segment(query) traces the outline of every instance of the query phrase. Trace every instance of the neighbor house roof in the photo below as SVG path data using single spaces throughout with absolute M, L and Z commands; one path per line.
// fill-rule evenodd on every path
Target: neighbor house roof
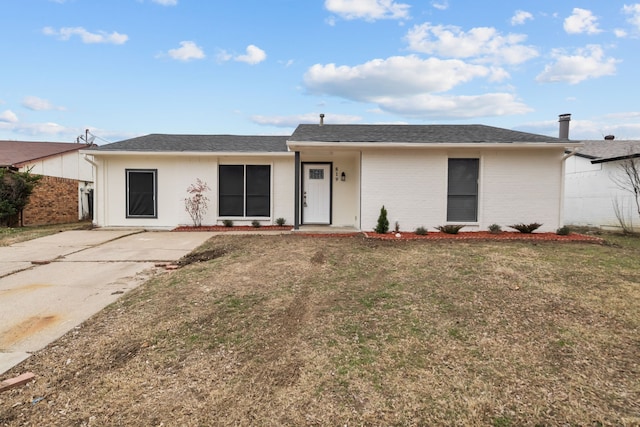
M 0 167 L 19 167 L 27 163 L 45 158 L 87 148 L 91 145 L 85 144 L 69 143 L 47 142 L 17 141 L 0 141 Z
M 567 144 L 567 140 L 541 135 L 482 125 L 379 125 L 318 125 L 307 124 L 298 126 L 289 140 L 289 144 L 318 142 L 323 143 L 355 143 L 378 144 L 390 143 L 411 144 L 467 144 L 490 143 L 510 144 L 517 143 L 560 143 Z
M 250 136 L 228 135 L 184 135 L 162 134 L 151 134 L 144 136 L 138 137 L 92 148 L 86 152 L 92 153 L 133 152 L 222 152 L 245 153 L 260 153 L 287 152 L 286 141 L 288 136 Z
M 583 142 L 584 146 L 577 151 L 576 155 L 582 157 L 589 159 L 594 163 L 601 163 L 631 158 L 640 157 L 640 140 L 588 140 Z

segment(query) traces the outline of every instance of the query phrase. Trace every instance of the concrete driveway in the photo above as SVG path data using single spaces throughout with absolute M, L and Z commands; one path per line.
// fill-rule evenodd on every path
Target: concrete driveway
M 28 357 L 32 353 L 43 348 L 127 292 L 147 280 L 154 272 L 156 263 L 176 261 L 203 243 L 215 233 L 204 232 L 147 232 L 131 230 L 86 230 L 82 231 L 69 231 L 5 247 L 0 247 L 0 375 Z

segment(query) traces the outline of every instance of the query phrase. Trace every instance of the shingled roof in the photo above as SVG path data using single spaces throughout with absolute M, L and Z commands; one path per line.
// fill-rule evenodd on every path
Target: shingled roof
M 151 134 L 134 138 L 93 148 L 91 151 L 104 152 L 122 151 L 127 152 L 227 152 L 252 153 L 287 152 L 286 141 L 288 136 L 250 136 L 228 135 L 184 135 L 162 134 Z
M 640 157 L 640 140 L 588 140 L 583 142 L 584 146 L 578 150 L 576 155 L 582 157 L 592 160 L 592 163 L 601 163 L 631 158 Z
M 293 142 L 372 143 L 506 143 L 558 143 L 567 142 L 567 140 L 541 135 L 482 125 L 343 125 L 324 124 L 320 125 L 304 124 L 298 126 L 288 141 Z
M 0 140 L 0 167 L 19 167 L 26 163 L 61 154 L 82 149 L 90 147 L 86 144 L 68 143 L 46 142 L 22 141 L 10 141 Z

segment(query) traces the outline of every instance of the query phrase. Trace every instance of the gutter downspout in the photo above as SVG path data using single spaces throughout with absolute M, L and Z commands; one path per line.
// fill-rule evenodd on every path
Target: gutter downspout
M 97 199 L 96 194 L 98 185 L 97 184 L 97 175 L 98 165 L 93 160 L 89 159 L 88 155 L 84 153 L 84 160 L 91 164 L 93 168 L 94 184 L 93 209 L 94 217 L 92 220 L 92 224 L 97 227 L 98 222 L 96 217 L 98 216 L 97 203 Z
M 561 160 L 564 162 L 567 159 L 577 154 L 578 154 L 578 149 L 574 149 L 574 150 L 564 155 Z

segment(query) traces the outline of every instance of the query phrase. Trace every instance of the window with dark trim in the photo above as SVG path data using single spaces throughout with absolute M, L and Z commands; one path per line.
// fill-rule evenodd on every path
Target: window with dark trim
M 140 170 L 126 169 L 126 210 L 127 208 L 126 217 L 131 218 L 141 217 L 148 218 L 157 218 L 157 170 Z
M 479 165 L 479 159 L 469 158 L 471 159 L 448 159 L 448 188 L 447 211 L 447 221 L 452 222 L 473 222 L 477 221 L 478 202 L 478 187 Z
M 270 194 L 271 188 L 270 181 L 271 169 L 270 165 L 219 165 L 219 216 L 238 217 L 270 217 Z

